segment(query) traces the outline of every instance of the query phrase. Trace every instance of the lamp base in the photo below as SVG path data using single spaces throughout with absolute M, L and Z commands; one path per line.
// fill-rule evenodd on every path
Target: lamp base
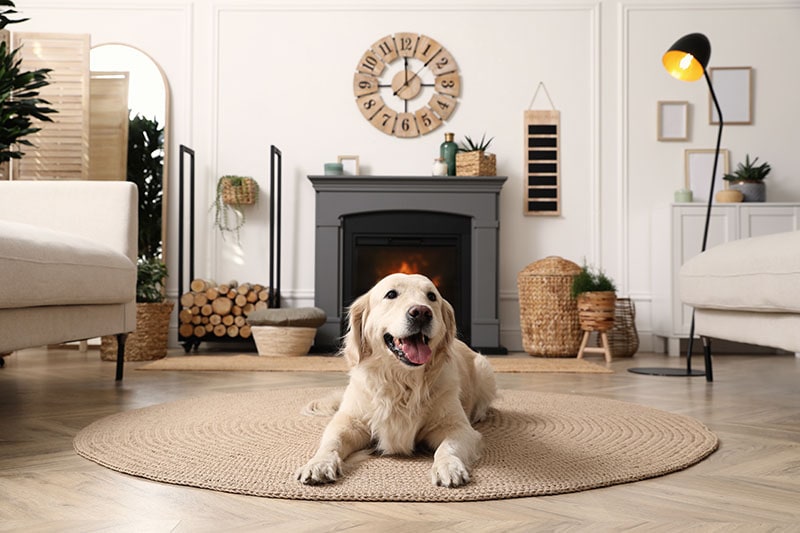
M 666 368 L 647 367 L 643 368 L 629 368 L 628 371 L 632 373 L 647 375 L 667 376 L 676 377 L 690 377 L 705 376 L 707 372 L 696 370 L 689 370 L 681 368 Z

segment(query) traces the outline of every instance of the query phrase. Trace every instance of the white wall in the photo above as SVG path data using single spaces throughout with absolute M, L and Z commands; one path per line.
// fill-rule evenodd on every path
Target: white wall
M 755 78 L 755 119 L 753 125 L 726 127 L 722 145 L 730 150 L 732 166 L 748 152 L 770 162 L 769 200 L 800 201 L 800 186 L 794 179 L 800 103 L 795 96 L 800 80 L 792 53 L 800 47 L 800 0 L 763 2 L 519 1 L 464 6 L 455 1 L 401 3 L 383 0 L 313 3 L 208 0 L 182 1 L 89 0 L 76 4 L 31 0 L 17 6 L 31 20 L 12 29 L 20 31 L 89 32 L 93 43 L 122 42 L 141 48 L 162 65 L 170 82 L 172 94 L 170 257 L 170 295 L 177 296 L 176 237 L 177 146 L 182 143 L 197 150 L 198 212 L 197 275 L 223 281 L 230 279 L 264 283 L 267 279 L 267 201 L 250 210 L 240 245 L 212 230 L 208 210 L 218 176 L 233 173 L 253 176 L 267 193 L 269 144 L 276 144 L 284 153 L 284 229 L 283 292 L 292 306 L 313 304 L 314 193 L 305 175 L 322 173 L 322 165 L 340 154 L 359 154 L 363 173 L 428 175 L 445 130 L 480 137 L 484 132 L 495 137 L 491 150 L 497 154 L 498 174 L 509 176 L 501 196 L 501 325 L 503 342 L 511 349 L 520 349 L 516 274 L 529 263 L 551 254 L 600 265 L 618 282 L 620 293 L 634 298 L 643 349 L 650 349 L 650 214 L 656 205 L 667 203 L 683 182 L 683 151 L 688 148 L 712 148 L 717 128 L 707 123 L 708 96 L 704 83 L 681 83 L 669 77 L 659 63 L 662 52 L 679 37 L 694 30 L 706 33 L 712 42 L 711 66 L 752 66 Z M 400 30 L 422 33 L 438 39 L 455 57 L 463 80 L 459 107 L 445 126 L 425 137 L 404 140 L 386 136 L 369 125 L 356 108 L 351 87 L 356 62 L 373 41 Z M 522 117 L 539 82 L 544 82 L 561 116 L 562 208 L 560 217 L 523 217 Z M 691 103 L 691 136 L 688 142 L 666 143 L 656 141 L 656 101 L 687 100 Z M 534 108 L 548 108 L 547 99 L 539 95 Z

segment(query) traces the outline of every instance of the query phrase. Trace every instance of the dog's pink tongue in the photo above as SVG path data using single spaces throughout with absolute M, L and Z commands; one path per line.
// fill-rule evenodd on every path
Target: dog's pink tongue
M 419 365 L 427 363 L 431 357 L 431 351 L 429 346 L 423 342 L 422 337 L 416 334 L 415 336 L 403 339 L 402 340 L 402 349 L 405 354 L 407 359 L 414 363 Z

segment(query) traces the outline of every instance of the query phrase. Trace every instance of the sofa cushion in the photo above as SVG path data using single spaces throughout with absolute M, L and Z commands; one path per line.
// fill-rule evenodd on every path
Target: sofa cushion
M 0 275 L 11 282 L 0 284 L 0 308 L 14 308 L 58 305 L 109 304 L 132 302 L 135 298 L 136 266 L 128 257 L 105 246 L 74 235 L 17 222 L 0 221 Z
M 684 263 L 680 272 L 680 296 L 683 303 L 699 308 L 776 312 L 800 312 L 800 300 L 797 289 L 800 285 L 800 230 L 733 241 L 714 247 Z

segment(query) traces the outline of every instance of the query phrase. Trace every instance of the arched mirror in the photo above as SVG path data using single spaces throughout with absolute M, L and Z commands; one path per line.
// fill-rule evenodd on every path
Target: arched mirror
M 166 261 L 166 241 L 169 128 L 169 85 L 163 70 L 149 55 L 130 45 L 112 43 L 93 46 L 90 53 L 91 86 L 90 149 L 90 179 L 125 179 L 136 182 L 139 188 L 140 202 L 139 222 L 140 226 L 139 245 L 140 256 L 159 257 Z

